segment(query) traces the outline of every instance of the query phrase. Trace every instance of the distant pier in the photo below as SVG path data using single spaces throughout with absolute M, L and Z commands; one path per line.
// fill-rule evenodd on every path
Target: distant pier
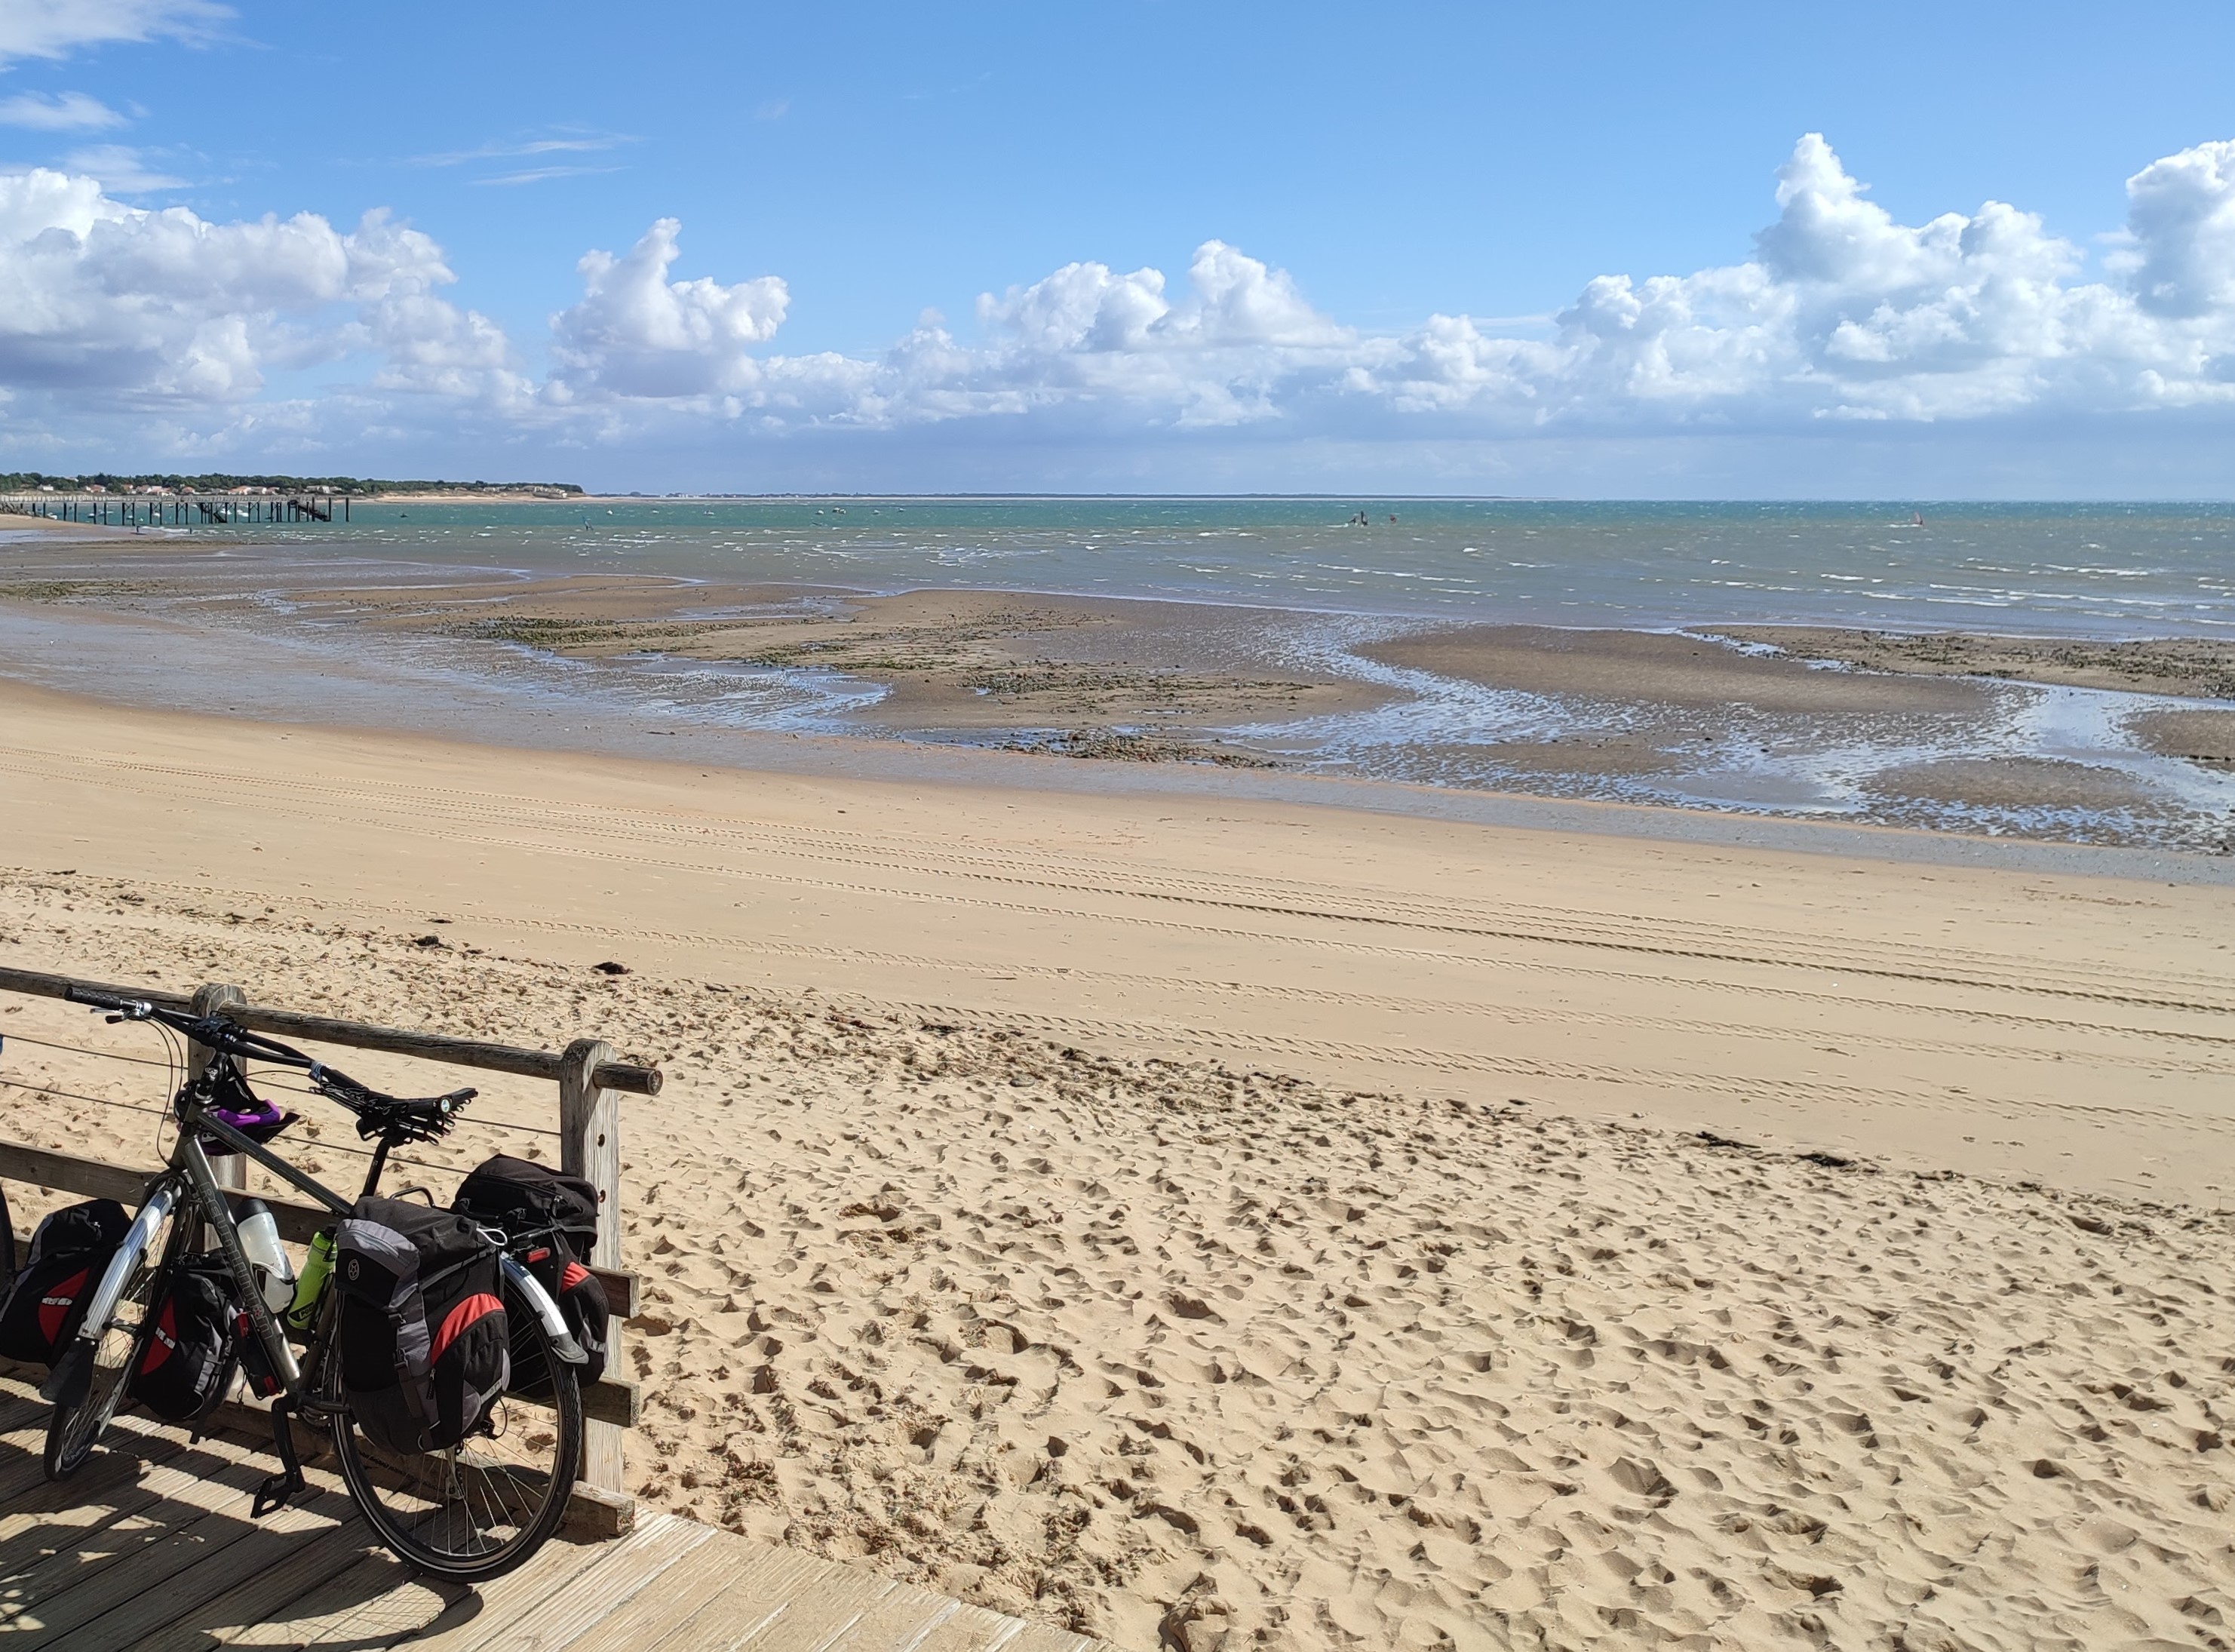
M 275 525 L 332 521 L 337 505 L 345 523 L 350 521 L 351 495 L 305 494 L 275 495 L 215 494 L 134 495 L 37 493 L 0 497 L 0 515 L 121 528 Z

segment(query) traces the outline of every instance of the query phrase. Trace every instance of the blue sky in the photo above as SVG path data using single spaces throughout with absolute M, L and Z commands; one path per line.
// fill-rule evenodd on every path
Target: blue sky
M 829 6 L 782 15 L 728 5 L 223 6 L 167 0 L 8 0 L 1 16 L 0 288 L 0 462 L 54 469 L 170 463 L 561 475 L 618 488 L 1359 488 L 1603 494 L 2212 494 L 2235 492 L 2235 21 L 2226 7 L 1573 8 L 1402 5 Z

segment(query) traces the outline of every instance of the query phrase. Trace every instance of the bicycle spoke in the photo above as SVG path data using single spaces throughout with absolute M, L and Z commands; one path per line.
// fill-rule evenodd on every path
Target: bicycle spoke
M 372 1445 L 346 1416 L 337 1419 L 335 1432 L 345 1480 L 377 1532 L 399 1556 L 429 1570 L 454 1578 L 475 1581 L 506 1571 L 531 1555 L 560 1524 L 573 1485 L 582 1431 L 579 1393 L 572 1368 L 560 1367 L 545 1402 L 533 1405 L 509 1396 L 499 1400 L 484 1429 L 448 1452 L 395 1458 Z M 544 1357 L 540 1324 L 530 1332 L 535 1357 Z

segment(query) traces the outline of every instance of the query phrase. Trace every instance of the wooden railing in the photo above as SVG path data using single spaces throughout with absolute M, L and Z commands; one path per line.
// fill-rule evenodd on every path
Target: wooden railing
M 582 1038 L 556 1053 L 357 1023 L 249 1003 L 238 987 L 210 984 L 189 994 L 0 967 L 0 991 L 60 999 L 72 987 L 210 1014 L 281 1038 L 364 1049 L 555 1083 L 560 1167 L 591 1182 L 600 1200 L 597 1243 L 587 1262 L 604 1285 L 613 1309 L 612 1338 L 603 1379 L 584 1389 L 585 1454 L 569 1524 L 580 1532 L 618 1535 L 632 1524 L 632 1505 L 626 1489 L 623 1441 L 639 1417 L 641 1390 L 625 1375 L 621 1323 L 639 1311 L 639 1280 L 621 1268 L 619 1095 L 657 1096 L 662 1085 L 658 1068 L 623 1063 L 604 1041 Z M 0 1138 L 0 1177 L 89 1197 L 109 1197 L 135 1209 L 156 1167 L 123 1165 Z M 305 1242 L 335 1217 L 322 1207 L 259 1194 L 285 1240 Z M 245 1188 L 245 1163 L 236 1156 L 216 1161 L 221 1183 Z M 190 1054 L 196 1070 L 227 1058 L 196 1045 Z

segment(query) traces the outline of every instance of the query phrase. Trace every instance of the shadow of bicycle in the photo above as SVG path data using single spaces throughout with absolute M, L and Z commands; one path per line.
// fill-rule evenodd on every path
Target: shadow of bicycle
M 376 1545 L 335 1478 L 313 1469 L 311 1497 L 258 1523 L 247 1518 L 255 1486 L 274 1466 L 269 1456 L 224 1434 L 191 1443 L 186 1431 L 130 1415 L 118 1419 L 96 1454 L 67 1483 L 49 1483 L 43 1465 L 46 1410 L 21 1380 L 0 1381 L 0 1645 L 11 1652 L 53 1646 L 71 1652 L 184 1652 L 216 1646 L 272 1652 L 281 1647 L 385 1649 L 470 1622 L 482 1604 L 472 1590 L 427 1582 Z

